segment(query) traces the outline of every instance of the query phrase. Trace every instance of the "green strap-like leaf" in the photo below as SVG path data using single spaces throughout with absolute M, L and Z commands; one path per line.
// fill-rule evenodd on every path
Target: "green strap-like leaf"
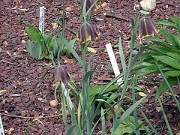
M 171 22 L 170 22 L 167 20 L 161 20 L 163 21 L 159 21 L 154 24 L 156 24 L 166 26 L 173 28 L 177 29 L 175 28 L 177 28 L 175 24 Z
M 178 77 L 179 76 L 180 78 L 180 70 L 171 70 L 173 71 L 168 71 L 164 73 L 166 76 L 174 77 Z
M 165 38 L 167 42 L 171 44 L 173 46 L 177 48 L 179 48 L 178 42 L 176 40 L 170 32 L 163 28 L 160 30 L 161 35 Z
M 178 61 L 175 59 L 169 56 L 163 56 L 165 55 L 161 56 L 151 56 L 154 58 L 158 61 L 162 61 L 161 62 L 166 64 L 174 68 L 179 69 L 180 69 L 180 65 L 179 61 Z
M 171 17 L 170 20 L 174 21 L 176 24 L 177 29 L 180 36 L 180 18 L 178 17 Z
M 73 42 L 67 43 L 66 42 L 66 46 L 76 59 L 82 66 L 82 60 L 81 59 L 73 47 L 74 45 L 71 43 L 75 43 L 76 39 L 77 38 L 73 39 Z
M 116 125 L 120 125 L 130 114 L 135 110 L 133 109 L 136 109 L 138 105 L 140 105 L 142 102 L 146 97 L 146 96 L 142 98 L 135 103 L 128 109 L 124 112 L 122 116 L 119 118 Z
M 156 102 L 157 100 L 163 92 L 165 92 L 168 88 L 168 86 L 167 86 L 165 81 L 163 81 L 160 85 L 156 93 L 156 97 L 155 95 Z M 172 78 L 168 78 L 167 80 L 171 86 L 175 84 L 176 82 L 177 84 L 177 78 L 175 77 L 170 77 Z

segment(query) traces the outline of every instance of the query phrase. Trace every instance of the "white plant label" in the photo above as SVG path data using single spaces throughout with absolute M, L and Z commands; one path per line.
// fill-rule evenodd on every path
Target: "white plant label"
M 4 132 L 4 130 L 2 122 L 1 115 L 0 116 L 0 135 L 5 135 Z
M 109 44 L 106 44 L 106 48 L 111 62 L 112 67 L 116 77 L 120 74 L 120 73 L 117 62 L 115 56 L 115 55 L 112 48 L 111 43 L 107 43 Z M 121 78 L 117 80 L 118 83 L 123 80 Z
M 41 8 L 40 6 L 40 10 L 39 23 L 39 29 L 41 32 L 43 36 L 44 33 L 44 19 L 45 11 L 45 7 L 43 5 Z

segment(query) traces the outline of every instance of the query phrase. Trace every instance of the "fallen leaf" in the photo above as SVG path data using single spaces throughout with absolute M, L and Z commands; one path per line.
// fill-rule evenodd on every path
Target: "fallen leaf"
M 6 93 L 7 90 L 0 90 L 0 96 Z
M 146 94 L 142 92 L 138 92 L 138 93 L 141 97 L 148 96 Z
M 30 9 L 28 8 L 29 9 L 24 8 L 26 9 L 20 8 L 18 9 L 23 12 L 26 12 Z
M 52 25 L 53 29 L 57 29 L 58 27 L 58 23 L 52 23 Z
M 95 48 L 89 47 L 87 49 L 89 53 L 95 54 L 97 51 Z
M 8 130 L 8 134 L 12 134 L 12 133 L 14 130 L 14 128 L 9 128 Z
M 70 59 L 65 56 L 61 56 L 61 57 L 64 61 L 64 63 L 68 64 L 72 64 L 76 62 L 74 59 Z
M 105 2 L 104 1 L 101 5 L 102 8 L 106 8 L 108 4 Z
M 101 76 L 103 77 L 98 77 L 97 80 L 110 81 L 113 79 L 109 77 Z

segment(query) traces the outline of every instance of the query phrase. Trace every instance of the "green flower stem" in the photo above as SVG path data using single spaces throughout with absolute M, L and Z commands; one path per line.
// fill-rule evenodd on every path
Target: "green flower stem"
M 82 43 L 81 45 L 82 59 L 82 64 L 83 72 L 82 70 L 83 74 L 83 78 L 86 72 L 87 72 L 86 59 L 87 45 L 86 43 Z
M 62 12 L 63 10 L 63 12 L 61 20 L 62 20 L 62 33 L 64 39 L 64 35 L 65 23 L 65 18 L 64 20 L 65 16 L 65 11 L 64 0 L 62 0 L 63 6 Z
M 90 135 L 92 126 L 91 121 L 91 109 L 90 104 L 89 85 L 89 78 L 88 81 L 83 83 L 82 86 L 83 90 L 82 93 L 83 97 L 82 97 L 83 99 L 82 108 L 84 108 L 84 110 L 85 114 L 84 119 L 87 123 L 86 127 L 86 131 L 87 135 Z M 87 48 L 87 44 L 86 43 L 82 43 L 81 45 L 82 59 L 82 64 L 83 80 L 85 76 L 85 75 L 87 72 L 86 57 Z

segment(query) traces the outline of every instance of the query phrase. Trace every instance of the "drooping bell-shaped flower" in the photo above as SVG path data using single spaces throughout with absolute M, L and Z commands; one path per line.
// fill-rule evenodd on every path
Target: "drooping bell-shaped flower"
M 54 69 L 54 79 L 56 83 L 59 82 L 61 82 L 61 80 L 64 84 L 65 85 L 69 82 L 70 78 L 68 73 L 63 66 L 61 66 Z
M 147 17 L 143 17 L 140 21 L 139 26 L 139 36 L 140 38 L 144 38 L 150 36 L 154 36 L 155 33 L 158 33 L 158 31 L 155 25 L 152 21 L 151 18 Z
M 79 37 L 80 42 L 85 43 L 87 43 L 91 41 L 96 41 L 98 38 L 98 36 L 91 22 L 85 22 L 80 26 L 80 30 Z

